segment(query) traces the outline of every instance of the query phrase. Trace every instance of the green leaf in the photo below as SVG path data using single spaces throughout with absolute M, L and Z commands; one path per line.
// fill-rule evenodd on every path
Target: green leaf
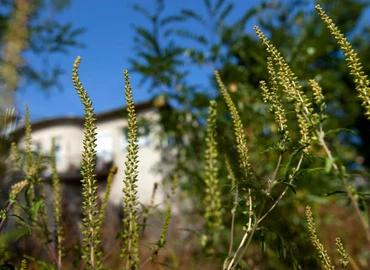
M 222 24 L 225 19 L 230 13 L 233 9 L 234 8 L 234 4 L 233 3 L 229 3 L 224 10 L 223 10 L 218 19 L 218 24 Z
M 138 5 L 134 5 L 134 10 L 139 13 L 140 13 L 149 20 L 152 21 L 153 19 L 153 15 L 146 9 L 142 6 Z
M 358 192 L 359 195 L 365 197 L 370 197 L 370 193 L 368 192 Z
M 261 231 L 260 235 L 261 243 L 261 253 L 264 254 L 265 254 L 265 237 L 263 232 Z
M 188 18 L 194 19 L 194 20 L 199 22 L 200 23 L 201 23 L 205 28 L 207 24 L 206 22 L 201 15 L 192 10 L 188 9 L 182 9 L 181 12 L 182 15 Z
M 367 229 L 369 229 L 369 224 L 368 209 L 367 205 L 366 198 L 359 196 L 358 203 L 359 207 L 361 211 L 362 218 L 364 219 L 365 223 Z
M 220 9 L 225 1 L 226 0 L 218 0 L 218 1 L 215 5 L 212 11 L 212 15 L 216 15 L 216 14 Z
M 277 182 L 280 183 L 284 185 L 285 185 L 292 190 L 295 195 L 296 193 L 296 187 L 295 185 L 285 181 L 281 181 Z
M 331 172 L 335 159 L 333 158 L 326 158 L 325 161 L 325 172 L 327 173 Z
M 169 16 L 162 19 L 159 24 L 162 28 L 163 27 L 170 23 L 175 22 L 180 22 L 184 21 L 184 17 L 183 16 L 179 16 L 173 15 L 175 16 Z
M 206 39 L 203 35 L 199 35 L 189 31 L 182 29 L 178 29 L 174 31 L 174 33 L 184 38 L 187 38 L 195 41 L 203 45 L 208 45 L 208 41 Z
M 318 173 L 325 170 L 325 168 L 323 167 L 316 167 L 314 168 L 306 168 L 300 169 L 301 172 L 314 173 Z
M 290 171 L 291 165 L 294 159 L 306 148 L 305 146 L 301 146 L 292 153 L 288 160 L 286 167 L 285 177 L 285 181 L 283 182 L 289 183 Z
M 54 270 L 56 269 L 54 265 L 46 263 L 46 262 L 39 260 L 36 259 L 30 256 L 24 254 L 23 257 L 31 261 L 35 262 L 41 266 L 41 269 L 48 270 Z
M 345 132 L 353 135 L 357 135 L 356 132 L 352 131 L 354 130 L 343 128 L 336 128 L 338 129 L 333 129 L 328 131 L 328 132 L 325 133 L 325 135 L 330 135 L 328 134 L 334 133 Z
M 347 192 L 346 191 L 338 190 L 334 190 L 336 191 L 332 191 L 324 194 L 324 196 L 331 196 L 337 194 L 347 194 Z
M 32 206 L 30 210 L 31 210 L 31 215 L 33 220 L 36 220 L 37 219 L 40 208 L 42 206 L 43 202 L 42 201 L 38 201 L 36 202 L 32 205 Z

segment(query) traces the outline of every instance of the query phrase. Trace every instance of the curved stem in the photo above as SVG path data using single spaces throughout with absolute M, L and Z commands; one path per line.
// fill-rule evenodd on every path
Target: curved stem
M 232 218 L 231 222 L 230 239 L 230 244 L 228 254 L 229 256 L 232 252 L 232 249 L 234 240 L 234 236 L 235 220 L 235 214 L 238 203 L 238 186 L 236 186 L 235 197 L 234 206 L 232 210 L 231 211 Z
M 369 244 L 370 244 L 370 232 L 367 227 L 368 227 L 363 218 L 357 202 L 353 195 L 353 194 L 348 185 L 346 180 L 343 175 L 343 174 L 340 173 L 340 169 L 336 163 L 333 163 L 333 167 L 335 171 L 339 173 L 339 177 L 354 208 L 357 215 L 360 220 L 363 229 L 365 233 L 366 238 Z M 324 139 L 324 132 L 322 131 L 322 127 L 320 124 L 320 130 L 315 130 L 316 133 L 320 141 L 320 143 L 323 147 L 329 159 L 333 160 L 333 157 L 330 150 L 327 145 Z

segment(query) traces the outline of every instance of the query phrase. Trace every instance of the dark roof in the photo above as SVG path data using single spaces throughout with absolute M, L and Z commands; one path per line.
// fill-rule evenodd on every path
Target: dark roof
M 58 177 L 60 181 L 64 183 L 80 185 L 81 184 L 81 180 L 83 177 L 80 170 L 79 169 L 74 171 L 63 173 L 58 173 Z M 111 166 L 94 172 L 95 174 L 96 179 L 98 182 L 105 181 L 106 181 L 110 171 L 112 164 Z M 52 182 L 52 176 L 48 176 L 43 178 L 47 182 Z
M 72 116 L 70 117 L 60 117 L 45 119 L 31 123 L 32 129 L 33 131 L 56 125 L 65 125 L 63 124 L 77 125 L 82 127 L 84 122 L 84 117 L 76 117 Z M 121 116 L 125 116 L 127 111 L 126 112 L 127 107 L 117 108 L 112 110 L 96 114 L 97 122 L 106 120 L 111 118 L 115 118 Z M 148 109 L 153 108 L 153 100 L 147 101 L 135 104 L 136 112 L 140 112 Z M 15 132 L 15 138 L 19 139 L 24 133 L 24 126 L 20 126 Z
M 100 121 L 106 120 L 110 118 L 114 118 L 120 115 L 124 116 L 127 112 L 126 107 L 122 107 L 120 108 L 119 108 L 105 112 L 98 114 L 97 115 L 97 119 L 98 123 Z M 147 101 L 135 104 L 135 108 L 136 112 L 140 112 L 151 108 L 153 107 L 153 102 L 154 101 L 151 100 Z

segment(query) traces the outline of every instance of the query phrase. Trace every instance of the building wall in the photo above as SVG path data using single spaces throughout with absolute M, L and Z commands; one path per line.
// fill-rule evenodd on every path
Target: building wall
M 158 116 L 150 110 L 145 112 L 141 112 L 138 116 L 139 130 L 143 128 L 143 125 L 140 125 L 142 119 L 145 119 L 148 126 L 149 134 L 146 136 L 139 136 L 139 160 L 138 169 L 139 173 L 138 178 L 138 191 L 139 201 L 144 204 L 149 204 L 154 184 L 161 181 L 161 175 L 155 173 L 155 166 L 160 160 L 160 152 L 155 148 L 158 144 L 158 139 L 154 130 L 158 129 L 155 124 Z M 106 121 L 98 121 L 97 126 L 97 145 L 98 143 L 97 151 L 98 157 L 100 149 L 109 149 L 109 146 L 105 147 L 100 147 L 99 142 L 99 138 L 101 138 L 102 144 L 111 144 L 112 148 L 111 152 L 113 161 L 118 167 L 118 171 L 113 180 L 110 198 L 110 202 L 117 205 L 121 204 L 123 200 L 122 192 L 124 185 L 123 181 L 125 168 L 127 139 L 124 132 L 128 125 L 126 119 L 119 118 Z M 156 204 L 160 203 L 163 199 L 163 195 L 159 193 L 156 197 Z M 110 135 L 111 139 L 107 139 Z
M 127 120 L 119 116 L 111 118 L 97 121 L 97 165 L 98 167 L 111 161 L 118 166 L 118 170 L 113 180 L 109 202 L 115 205 L 121 205 L 123 202 L 123 183 L 127 150 L 126 149 L 127 143 L 125 133 L 125 128 L 127 128 Z M 57 168 L 59 173 L 65 173 L 69 170 L 79 168 L 81 159 L 83 134 L 83 126 L 75 124 L 61 124 L 63 123 L 50 126 L 45 126 L 32 132 L 32 137 L 34 149 L 42 153 L 50 153 L 52 137 L 56 139 L 56 145 L 58 146 L 57 161 Z M 155 124 L 158 115 L 152 110 L 146 110 L 137 114 L 140 124 L 142 119 L 148 120 L 149 133 L 145 136 L 139 137 L 138 191 L 139 201 L 144 204 L 149 204 L 154 184 L 161 181 L 161 176 L 155 173 L 155 166 L 160 160 L 160 153 L 156 148 L 159 141 L 156 135 L 158 128 Z M 161 203 L 163 198 L 162 193 L 158 192 L 156 198 L 156 204 Z M 20 140 L 20 144 L 24 146 L 24 138 Z M 103 196 L 105 190 L 99 190 L 101 196 Z M 139 130 L 144 128 L 139 126 Z
M 49 154 L 51 150 L 52 139 L 55 138 L 55 143 L 57 148 L 60 148 L 56 154 L 57 164 L 57 170 L 60 172 L 65 172 L 79 164 L 81 159 L 82 143 L 83 135 L 81 126 L 74 124 L 61 124 L 59 125 L 55 125 L 41 129 L 36 130 L 32 132 L 32 139 L 33 149 L 44 154 Z M 24 147 L 24 139 L 22 139 L 20 144 Z

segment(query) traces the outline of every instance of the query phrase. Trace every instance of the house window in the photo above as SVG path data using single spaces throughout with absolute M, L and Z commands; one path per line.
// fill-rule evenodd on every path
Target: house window
M 113 143 L 113 139 L 111 133 L 107 131 L 102 131 L 97 133 L 96 140 L 97 148 L 96 146 L 97 157 L 102 160 L 106 162 L 112 161 Z
M 148 124 L 144 124 L 138 128 L 138 146 L 148 146 L 150 143 L 149 129 L 149 125 Z M 128 145 L 128 127 L 126 127 L 122 129 L 122 149 L 126 149 Z
M 33 152 L 37 154 L 40 154 L 42 149 L 41 144 L 40 142 L 35 141 L 33 142 L 31 147 Z
M 127 142 L 128 136 L 128 128 L 126 127 L 122 129 L 121 144 L 122 142 L 122 149 L 125 150 L 128 144 L 128 140 Z
M 109 169 L 113 160 L 113 138 L 110 132 L 108 131 L 102 131 L 97 133 L 96 140 L 97 138 L 96 143 L 97 144 L 96 151 L 97 155 L 96 168 L 99 172 L 99 170 Z
M 138 145 L 141 146 L 148 146 L 150 144 L 149 131 L 149 126 L 148 124 L 144 124 L 144 125 L 139 127 L 138 130 Z
M 170 133 L 166 134 L 162 137 L 161 142 L 161 146 L 164 147 L 171 147 L 175 146 L 176 142 L 176 138 L 174 134 L 173 133 Z
M 55 138 L 53 138 L 54 140 L 54 152 L 56 167 L 57 165 L 57 168 L 60 163 L 62 159 L 61 153 L 62 155 L 62 150 L 60 138 L 53 137 Z M 41 147 L 40 150 L 41 152 Z

